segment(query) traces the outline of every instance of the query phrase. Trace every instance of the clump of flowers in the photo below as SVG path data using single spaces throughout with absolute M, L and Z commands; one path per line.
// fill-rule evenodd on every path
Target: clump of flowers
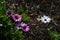
M 22 29 L 22 31 L 27 32 L 30 30 L 30 26 L 29 28 L 28 24 L 22 22 L 20 23 L 15 24 L 16 28 L 18 29 Z
M 43 15 L 45 16 L 41 17 L 41 21 L 44 23 L 49 23 L 51 20 L 51 18 L 47 16 Z
M 7 12 L 6 10 L 6 16 L 7 14 L 10 18 L 11 16 L 14 21 L 15 23 L 16 21 L 15 26 L 17 29 L 22 29 L 22 31 L 27 32 L 30 30 L 30 26 L 29 28 L 28 24 L 21 22 L 22 20 L 22 16 L 17 13 L 18 14 L 12 14 L 12 11 L 8 10 Z

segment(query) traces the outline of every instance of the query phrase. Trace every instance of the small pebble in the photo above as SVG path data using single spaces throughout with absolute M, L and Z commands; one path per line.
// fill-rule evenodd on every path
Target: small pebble
M 42 19 L 38 18 L 37 17 L 37 21 L 40 21 Z
M 39 5 L 37 5 L 37 8 L 39 8 Z

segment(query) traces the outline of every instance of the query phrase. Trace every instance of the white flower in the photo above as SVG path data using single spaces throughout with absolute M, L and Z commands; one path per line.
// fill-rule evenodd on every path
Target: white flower
M 3 26 L 1 23 L 0 26 Z
M 41 17 L 41 21 L 44 23 L 49 23 L 51 21 L 51 17 L 50 19 L 49 17 L 44 15 L 45 16 Z

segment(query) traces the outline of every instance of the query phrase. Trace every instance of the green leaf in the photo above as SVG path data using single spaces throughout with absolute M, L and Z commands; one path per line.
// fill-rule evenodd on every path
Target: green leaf
M 21 16 L 22 14 L 22 20 L 26 22 L 28 22 L 30 18 L 26 13 L 22 13 Z
M 7 23 L 8 25 L 12 25 L 13 24 L 11 20 L 8 20 Z
M 55 31 L 51 31 L 48 27 L 47 31 L 49 36 L 55 40 L 58 40 L 59 36 L 58 35 Z
M 2 10 L 3 6 L 0 2 L 0 10 Z
M 24 12 L 24 8 L 19 8 L 18 11 L 19 13 L 23 13 Z
M 23 40 L 23 36 L 22 31 L 20 31 L 17 29 L 15 29 L 15 31 L 13 35 L 12 40 Z
M 6 0 L 0 0 L 0 2 L 4 2 Z

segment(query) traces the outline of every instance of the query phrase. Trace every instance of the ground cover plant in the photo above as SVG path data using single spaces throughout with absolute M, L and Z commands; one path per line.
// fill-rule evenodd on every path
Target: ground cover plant
M 0 0 L 0 40 L 60 40 L 60 0 Z

